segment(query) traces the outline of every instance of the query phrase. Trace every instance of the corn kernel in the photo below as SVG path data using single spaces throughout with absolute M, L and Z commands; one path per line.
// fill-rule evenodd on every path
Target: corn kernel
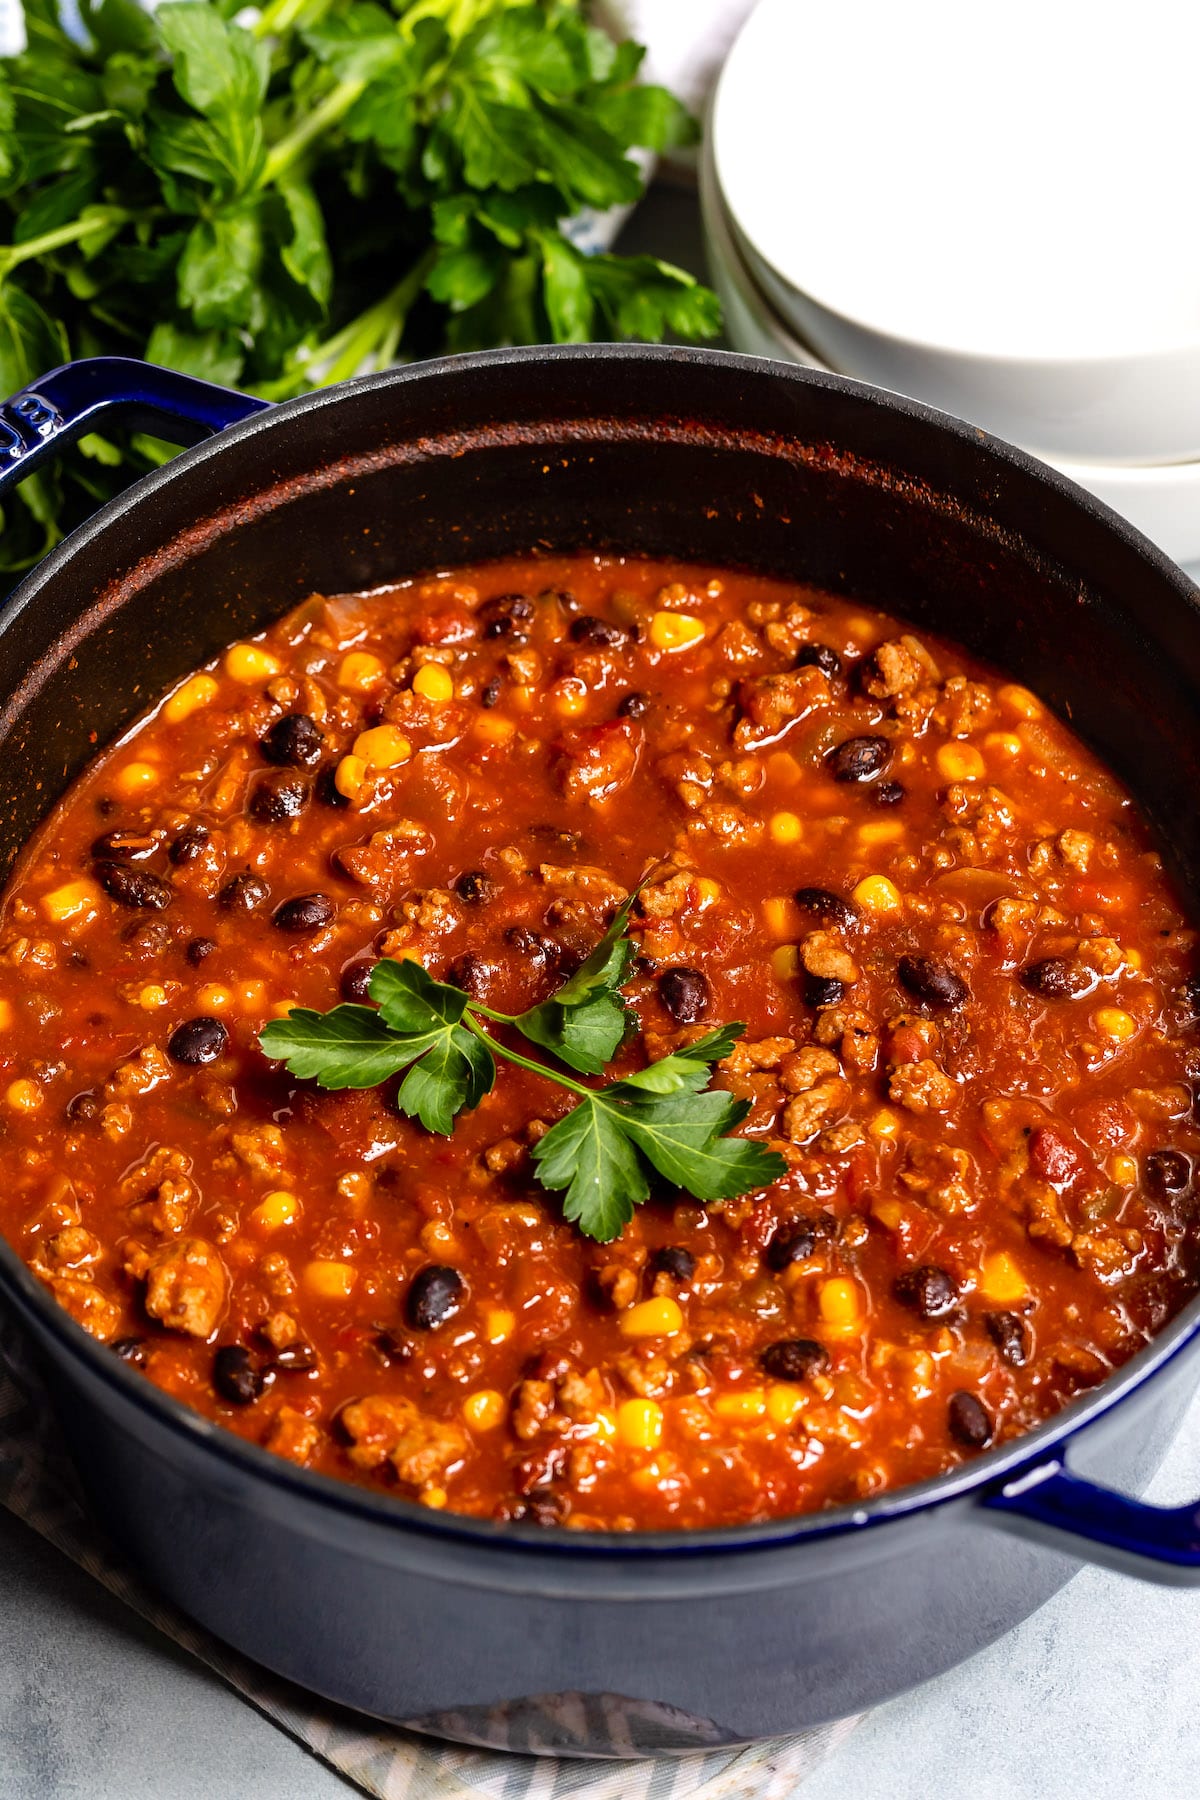
M 887 1141 L 895 1138 L 900 1130 L 900 1122 L 898 1116 L 891 1110 L 884 1108 L 874 1114 L 868 1124 L 868 1134 L 877 1142 Z
M 334 775 L 334 787 L 344 798 L 352 800 L 359 796 L 367 776 L 367 765 L 359 756 L 347 755 L 341 758 L 336 767 Z
M 270 1016 L 274 1018 L 287 1018 L 297 1007 L 298 1003 L 294 1000 L 290 999 L 273 1003 L 270 1009 Z
M 343 657 L 336 676 L 337 685 L 344 690 L 356 692 L 369 691 L 386 678 L 387 670 L 385 665 L 376 655 L 361 651 L 352 651 Z
M 293 1193 L 285 1190 L 276 1190 L 267 1194 L 250 1214 L 250 1222 L 261 1229 L 272 1231 L 294 1222 L 300 1211 L 299 1201 Z
M 441 704 L 454 698 L 454 683 L 449 671 L 442 664 L 430 662 L 423 665 L 413 675 L 411 686 L 413 693 L 429 701 Z
M 762 912 L 764 923 L 771 936 L 777 939 L 788 939 L 796 937 L 800 933 L 801 925 L 798 908 L 790 898 L 775 896 L 762 901 Z
M 708 877 L 698 877 L 695 883 L 695 887 L 698 899 L 698 910 L 703 911 L 720 899 L 722 891 L 719 883 Z
M 635 1398 L 623 1402 L 616 1410 L 616 1436 L 625 1447 L 648 1450 L 656 1448 L 661 1440 L 663 1428 L 663 1413 L 658 1403 L 650 1399 Z
M 211 675 L 203 673 L 194 676 L 182 684 L 165 702 L 162 709 L 162 717 L 170 724 L 179 723 L 214 700 L 219 691 L 218 684 Z
M 998 689 L 998 699 L 1022 720 L 1032 720 L 1038 718 L 1043 710 L 1040 703 L 1029 690 L 1016 684 L 1008 684 Z
M 6 1000 L 0 998 L 0 1030 L 8 1030 L 14 1022 L 14 1015 L 12 1005 Z
M 595 1436 L 606 1441 L 611 1441 L 617 1434 L 617 1420 L 615 1412 L 611 1407 L 602 1407 L 597 1409 L 593 1419 L 593 1423 L 595 1427 Z
M 767 1411 L 766 1391 L 762 1388 L 748 1388 L 725 1393 L 714 1399 L 711 1409 L 718 1418 L 733 1422 L 753 1422 L 765 1416 Z
M 1007 1252 L 996 1252 L 982 1259 L 978 1288 L 981 1297 L 994 1304 L 1009 1305 L 1020 1301 L 1027 1296 L 1028 1288 L 1025 1278 L 1013 1258 Z
M 393 725 L 380 725 L 362 732 L 356 737 L 353 747 L 353 756 L 372 769 L 389 769 L 407 762 L 412 757 L 412 746 L 408 739 Z
M 886 876 L 872 875 L 861 879 L 852 891 L 852 899 L 860 906 L 878 915 L 885 916 L 899 916 L 903 910 L 903 901 L 897 888 Z
M 42 896 L 40 904 L 44 914 L 51 923 L 60 924 L 70 922 L 87 923 L 95 916 L 100 903 L 100 890 L 97 884 L 86 877 L 64 885 Z
M 873 1199 L 871 1205 L 872 1216 L 878 1219 L 888 1230 L 898 1231 L 903 1221 L 903 1210 L 900 1202 L 894 1198 L 881 1196 Z
M 168 997 L 166 989 L 158 984 L 147 984 L 138 993 L 137 1002 L 140 1007 L 147 1010 L 159 1009 L 167 1003 Z
M 766 1413 L 773 1423 L 785 1427 L 792 1425 L 805 1409 L 808 1402 L 803 1392 L 789 1383 L 773 1383 L 766 1390 Z
M 229 989 L 214 983 L 206 983 L 201 986 L 197 993 L 197 1004 L 203 1014 L 215 1014 L 227 1009 L 232 1005 L 233 995 Z
M 238 1006 L 249 1011 L 260 1009 L 264 1003 L 266 991 L 266 982 L 259 979 L 249 979 L 238 984 L 235 996 Z
M 779 945 L 772 953 L 771 960 L 773 971 L 780 980 L 794 979 L 799 973 L 799 948 L 793 944 Z
M 503 1344 L 511 1336 L 515 1326 L 515 1317 L 512 1312 L 504 1309 L 492 1309 L 487 1312 L 485 1319 L 485 1339 L 491 1345 Z
M 1126 1154 L 1118 1154 L 1113 1157 L 1110 1167 L 1111 1176 L 1114 1182 L 1122 1186 L 1132 1186 L 1136 1184 L 1138 1173 L 1138 1167 L 1135 1159 Z
M 946 781 L 969 781 L 982 779 L 986 773 L 986 765 L 980 752 L 973 745 L 957 742 L 950 742 L 939 747 L 935 758 L 938 771 Z
M 533 685 L 517 685 L 510 692 L 510 702 L 520 713 L 528 713 L 533 710 L 537 691 Z
M 826 1326 L 842 1330 L 852 1329 L 858 1324 L 861 1314 L 858 1290 L 852 1280 L 840 1277 L 833 1277 L 822 1282 L 818 1292 L 818 1304 L 821 1317 Z
M 232 645 L 225 654 L 224 665 L 227 674 L 234 680 L 246 686 L 265 682 L 280 672 L 281 664 L 275 656 L 260 645 L 245 643 Z
M 878 622 L 861 615 L 854 615 L 845 622 L 845 629 L 849 637 L 862 646 L 869 644 L 878 636 Z
M 468 1395 L 463 1403 L 462 1410 L 468 1425 L 478 1430 L 491 1430 L 500 1425 L 505 1416 L 507 1405 L 503 1394 L 496 1390 L 483 1389 Z
M 1005 756 L 1016 757 L 1022 754 L 1024 745 L 1020 737 L 1010 732 L 994 731 L 986 734 L 983 740 L 985 747 Z
M 570 718 L 577 717 L 583 713 L 587 704 L 587 691 L 583 682 L 577 677 L 564 677 L 554 683 L 550 690 L 550 698 L 553 708 L 560 716 Z
M 1138 1030 L 1137 1022 L 1127 1011 L 1113 1007 L 1102 1007 L 1093 1014 L 1093 1022 L 1097 1030 L 1114 1041 L 1123 1042 L 1134 1036 Z
M 450 1227 L 440 1220 L 431 1220 L 422 1227 L 419 1236 L 420 1245 L 432 1256 L 440 1256 L 447 1259 L 462 1255 L 461 1247 Z
M 657 649 L 667 653 L 689 648 L 702 640 L 705 634 L 705 627 L 701 620 L 688 613 L 659 611 L 651 617 L 648 634 L 651 644 Z
M 418 1497 L 421 1504 L 433 1510 L 443 1510 L 448 1503 L 448 1493 L 444 1487 L 437 1485 L 428 1485 L 420 1490 Z
M 343 1300 L 348 1298 L 353 1290 L 356 1280 L 356 1271 L 346 1263 L 327 1260 L 314 1260 L 307 1264 L 303 1272 L 303 1283 L 309 1293 L 319 1298 L 334 1300 Z
M 787 846 L 799 842 L 803 834 L 803 823 L 795 813 L 782 811 L 772 815 L 768 822 L 768 832 L 771 839 L 776 845 Z
M 904 835 L 907 828 L 902 820 L 881 820 L 867 823 L 857 828 L 856 839 L 859 847 L 866 849 L 879 844 L 896 841 Z
M 766 778 L 783 785 L 794 785 L 801 777 L 801 768 L 795 757 L 784 751 L 774 751 L 766 758 Z
M 515 736 L 516 727 L 513 721 L 490 710 L 484 710 L 477 716 L 473 729 L 476 736 L 484 741 L 499 744 L 509 742 Z
M 646 1300 L 627 1308 L 620 1316 L 620 1328 L 623 1335 L 634 1337 L 655 1337 L 676 1335 L 683 1327 L 683 1316 L 679 1304 L 667 1295 Z
M 160 777 L 159 769 L 146 761 L 136 760 L 127 764 L 114 775 L 113 786 L 118 792 L 127 797 L 132 797 L 156 785 Z
M 1124 957 L 1127 967 L 1136 972 L 1140 972 L 1143 967 L 1143 957 L 1139 951 L 1131 948 L 1124 951 Z
M 13 1109 L 21 1112 L 30 1113 L 39 1109 L 43 1102 L 43 1094 L 35 1082 L 27 1079 L 17 1079 L 9 1084 L 5 1092 L 5 1100 Z

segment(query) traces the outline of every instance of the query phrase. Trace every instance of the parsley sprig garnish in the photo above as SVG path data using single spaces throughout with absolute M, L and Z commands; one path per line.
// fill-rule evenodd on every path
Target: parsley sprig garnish
M 578 971 L 547 1000 L 519 1016 L 497 1012 L 449 984 L 437 981 L 416 960 L 380 960 L 372 971 L 368 989 L 375 1007 L 344 1003 L 324 1013 L 299 1007 L 267 1024 L 259 1035 L 263 1051 L 298 1076 L 328 1089 L 371 1088 L 407 1069 L 396 1096 L 402 1110 L 432 1132 L 449 1136 L 460 1111 L 475 1107 L 496 1082 L 499 1057 L 575 1094 L 575 1106 L 539 1140 L 533 1151 L 535 1174 L 545 1189 L 564 1192 L 563 1214 L 585 1234 L 604 1243 L 616 1237 L 649 1195 L 656 1177 L 704 1202 L 733 1197 L 776 1181 L 787 1167 L 779 1155 L 732 1133 L 748 1112 L 747 1103 L 710 1086 L 714 1064 L 728 1055 L 745 1026 L 729 1023 L 639 1071 L 592 1089 L 550 1063 L 528 1057 L 487 1029 L 492 1024 L 513 1031 L 585 1076 L 602 1074 L 637 1023 L 621 992 L 635 951 L 627 935 L 632 898 L 621 907 L 605 935 Z

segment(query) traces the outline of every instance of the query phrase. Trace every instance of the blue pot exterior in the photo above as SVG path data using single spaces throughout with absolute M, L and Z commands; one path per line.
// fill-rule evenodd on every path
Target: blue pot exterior
M 369 586 L 426 568 L 545 544 L 673 554 L 785 573 L 858 595 L 960 639 L 1045 693 L 1134 788 L 1193 902 L 1200 896 L 1200 616 L 1185 578 L 1098 505 L 1020 454 L 915 405 L 831 378 L 714 353 L 597 349 L 464 357 L 361 382 L 250 418 L 122 495 L 27 579 L 0 617 L 0 856 L 11 860 L 44 808 L 141 701 L 307 593 Z M 1040 1431 L 920 1489 L 875 1497 L 860 1510 L 738 1531 L 622 1539 L 469 1524 L 301 1472 L 188 1413 L 84 1336 L 1 1244 L 0 1296 L 33 1339 L 84 1485 L 102 1525 L 158 1588 L 219 1637 L 311 1690 L 364 1712 L 469 1741 L 582 1755 L 626 1755 L 770 1737 L 859 1710 L 955 1664 L 1024 1619 L 1071 1574 L 1076 1559 L 1027 1535 L 1040 1518 L 1023 1485 L 1069 1450 L 1073 1472 L 1138 1493 L 1155 1469 L 1189 1399 L 1197 1352 L 1195 1303 L 1147 1353 Z M 1178 1566 L 1195 1578 L 1200 1542 L 1189 1512 Z M 1155 1517 L 1134 1520 L 1135 1549 L 1154 1556 Z

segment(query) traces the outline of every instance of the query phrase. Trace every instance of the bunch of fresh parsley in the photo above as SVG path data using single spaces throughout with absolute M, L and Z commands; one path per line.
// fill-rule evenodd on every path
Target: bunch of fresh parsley
M 449 1136 L 459 1111 L 477 1106 L 496 1081 L 498 1056 L 574 1093 L 576 1105 L 538 1141 L 532 1153 L 537 1178 L 547 1190 L 564 1190 L 564 1215 L 587 1235 L 604 1243 L 616 1237 L 650 1193 L 654 1176 L 704 1202 L 732 1197 L 777 1181 L 787 1167 L 779 1155 L 731 1133 L 749 1111 L 746 1103 L 709 1087 L 713 1064 L 728 1054 L 745 1027 L 730 1023 L 641 1070 L 594 1089 L 558 1068 L 520 1053 L 488 1031 L 486 1021 L 516 1032 L 580 1074 L 601 1075 L 637 1022 L 620 993 L 635 950 L 628 937 L 629 900 L 585 963 L 550 999 L 518 1016 L 503 1014 L 472 1000 L 459 988 L 434 980 L 416 960 L 378 962 L 368 985 L 375 1008 L 343 1003 L 324 1013 L 300 1008 L 268 1023 L 259 1035 L 263 1050 L 297 1076 L 331 1089 L 372 1087 L 407 1069 L 396 1098 L 403 1111 L 433 1132 Z
M 630 148 L 660 149 L 688 140 L 693 122 L 667 91 L 636 82 L 642 51 L 587 26 L 578 0 L 314 0 L 269 0 L 257 11 L 236 0 L 170 0 L 151 13 L 135 0 L 25 0 L 28 51 L 0 62 L 0 392 L 11 392 L 71 355 L 130 353 L 277 399 L 400 359 L 499 344 L 615 337 L 711 337 L 720 325 L 716 297 L 683 272 L 648 257 L 583 256 L 559 227 L 580 209 L 634 202 L 643 188 Z M 147 438 L 126 446 L 93 435 L 60 473 L 29 478 L 3 520 L 0 568 L 25 567 L 81 516 L 170 451 Z

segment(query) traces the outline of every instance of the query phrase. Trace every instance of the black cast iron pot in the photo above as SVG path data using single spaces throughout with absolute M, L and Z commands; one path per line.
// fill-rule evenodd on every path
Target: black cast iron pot
M 63 368 L 0 409 L 1 486 L 109 408 L 182 438 L 221 431 L 112 502 L 26 579 L 0 618 L 0 847 L 6 864 L 87 759 L 172 681 L 309 593 L 371 587 L 412 573 L 532 548 L 612 548 L 780 573 L 853 595 L 957 639 L 1041 692 L 1132 787 L 1200 913 L 1200 615 L 1191 583 L 1104 507 L 1027 457 L 928 409 L 832 376 L 711 352 L 598 347 L 494 353 L 408 368 L 263 410 L 260 403 L 138 364 L 106 360 Z M 1141 1491 L 1173 1434 L 1194 1382 L 1200 1301 L 1129 1365 L 1039 1430 L 937 1479 L 834 1512 L 747 1528 L 621 1537 L 471 1522 L 310 1474 L 243 1442 L 171 1400 L 77 1328 L 7 1247 L 0 1246 L 0 1298 L 37 1348 L 84 1485 L 101 1522 L 157 1587 L 224 1640 L 317 1693 L 386 1719 L 492 1746 L 614 1756 L 756 1739 L 845 1715 L 946 1669 L 1024 1619 L 1085 1559 L 1117 1563 L 1164 1581 L 1200 1579 L 1200 1510 L 1155 1510 L 1110 1490 Z

